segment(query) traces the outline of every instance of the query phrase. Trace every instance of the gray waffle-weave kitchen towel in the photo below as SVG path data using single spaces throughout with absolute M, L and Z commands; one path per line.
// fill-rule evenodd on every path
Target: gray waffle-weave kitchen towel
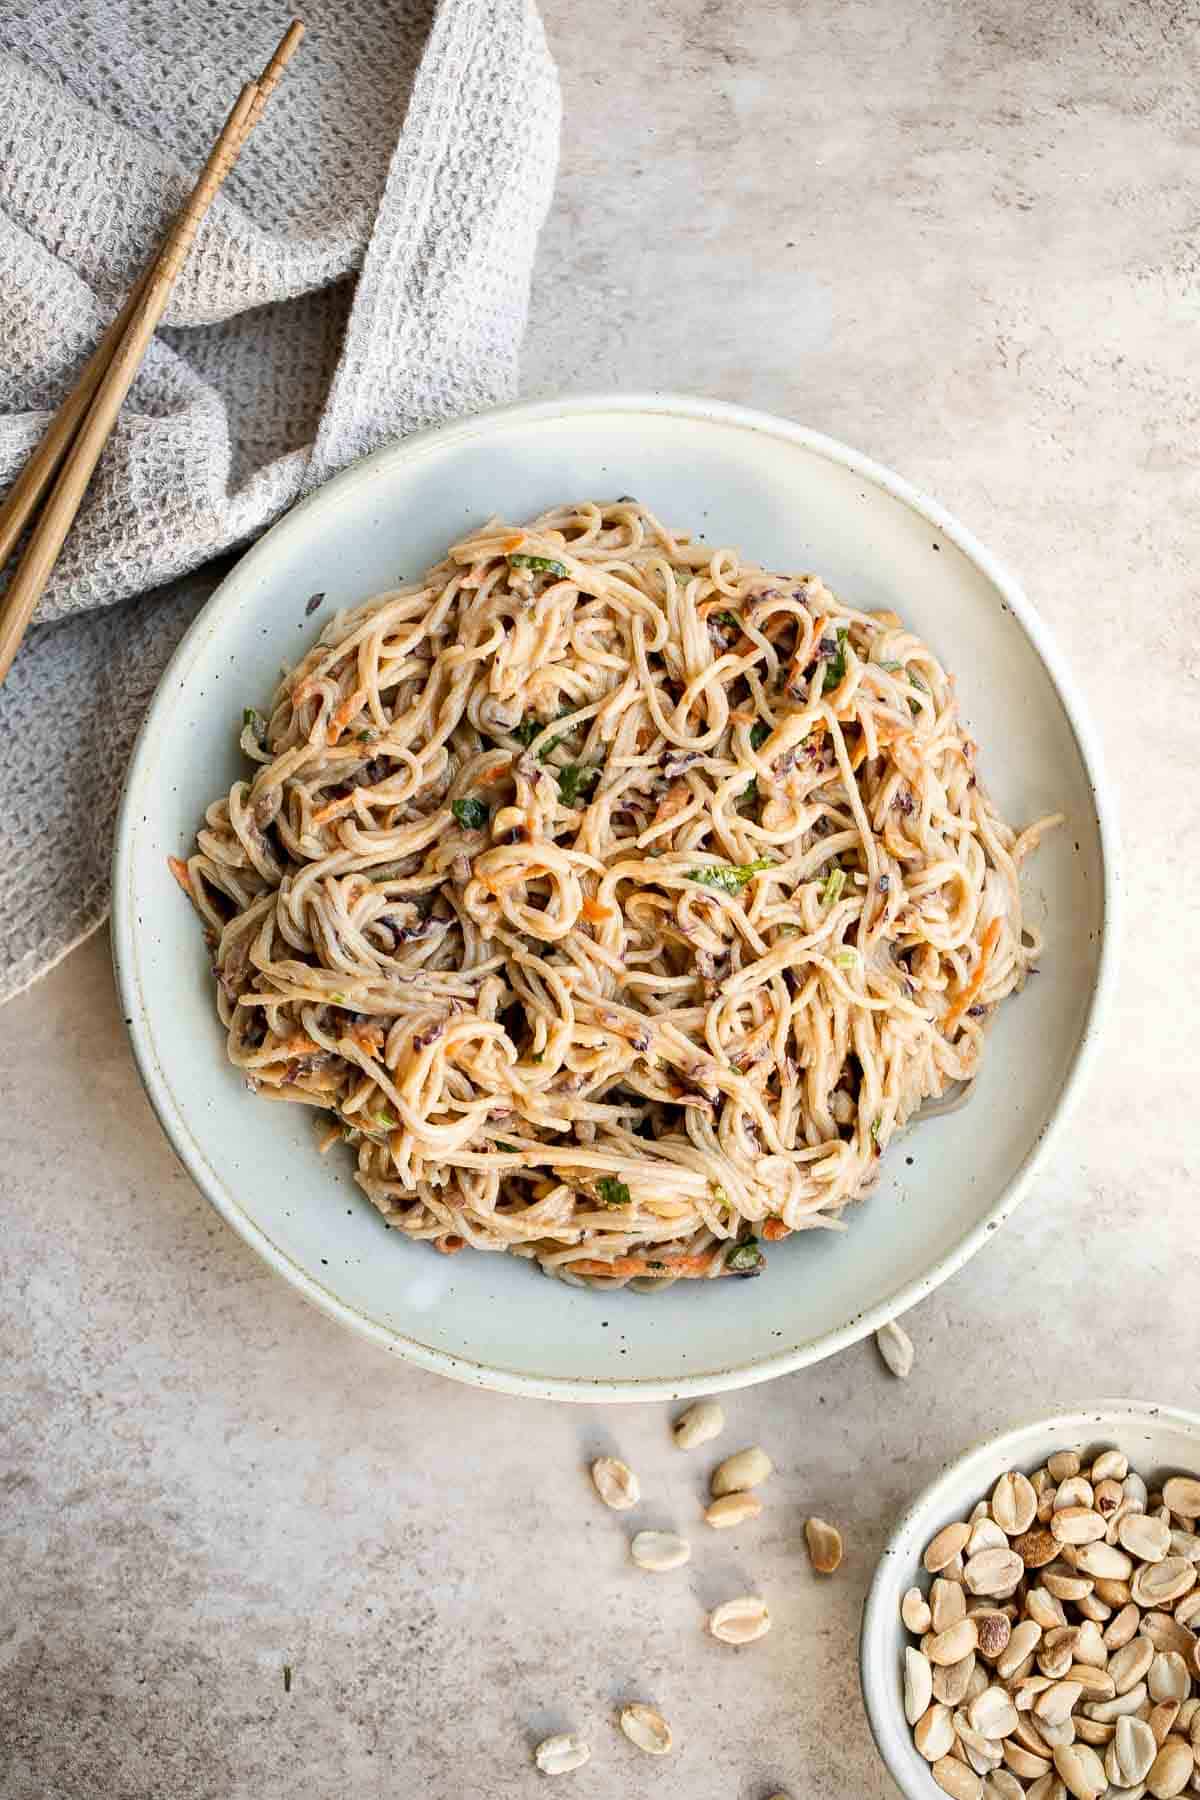
M 162 666 L 221 571 L 202 566 L 261 531 L 309 487 L 360 454 L 417 428 L 512 397 L 536 239 L 553 187 L 559 124 L 558 80 L 531 0 L 311 0 L 302 13 L 309 33 L 200 234 L 32 627 L 0 696 L 0 1001 L 24 988 L 106 917 L 112 824 L 130 743 Z M 278 0 L 251 9 L 230 0 L 127 0 L 92 9 L 70 0 L 12 0 L 0 9 L 0 490 L 12 480 L 189 188 L 242 82 L 263 66 L 291 17 Z

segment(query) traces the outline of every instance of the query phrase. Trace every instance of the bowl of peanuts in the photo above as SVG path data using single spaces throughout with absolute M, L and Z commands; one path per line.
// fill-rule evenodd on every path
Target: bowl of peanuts
M 867 1715 L 881 1756 L 906 1800 L 1101 1800 L 1161 1800 L 1200 1794 L 1200 1416 L 1143 1402 L 1111 1401 L 1022 1425 L 975 1447 L 943 1471 L 909 1509 L 886 1544 L 864 1608 L 859 1661 Z

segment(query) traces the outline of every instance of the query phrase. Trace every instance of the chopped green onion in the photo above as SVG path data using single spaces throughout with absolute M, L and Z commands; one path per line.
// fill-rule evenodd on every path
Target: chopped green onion
M 499 1140 L 495 1140 L 495 1148 L 503 1153 L 518 1154 L 516 1147 L 504 1141 Z
M 757 803 L 759 797 L 757 777 L 752 777 L 738 797 L 738 806 L 748 802 L 752 805 Z
M 718 888 L 730 894 L 736 894 L 751 881 L 757 873 L 774 866 L 774 859 L 762 857 L 746 865 L 726 865 L 689 871 L 687 878 L 702 885 Z
M 759 1269 L 763 1262 L 757 1239 L 749 1238 L 731 1247 L 726 1254 L 725 1260 L 727 1269 L 740 1272 L 747 1272 Z
M 535 716 L 523 720 L 513 729 L 512 735 L 527 749 L 551 721 L 541 720 Z M 560 734 L 545 744 L 539 752 L 539 760 L 545 762 L 553 751 L 563 742 L 566 734 Z M 558 714 L 560 719 L 572 717 L 569 707 Z
M 930 692 L 928 685 L 918 673 L 910 671 L 909 678 L 911 685 L 926 693 Z
M 601 772 L 599 767 L 570 763 L 562 767 L 558 772 L 559 797 L 564 805 L 574 806 L 583 795 L 585 789 L 597 780 Z
M 661 1270 L 667 1267 L 666 1262 L 655 1260 L 648 1260 L 647 1267 L 651 1269 Z
M 871 1137 L 877 1148 L 881 1145 L 879 1135 L 881 1124 L 881 1118 L 877 1116 L 873 1121 L 870 1128 Z
M 611 1208 L 629 1206 L 631 1202 L 631 1194 L 627 1185 L 613 1177 L 603 1177 L 596 1183 L 599 1196 L 604 1205 Z
M 523 568 L 535 572 L 547 573 L 563 579 L 567 576 L 567 568 L 563 563 L 554 559 L 523 553 L 511 554 L 507 559 L 510 565 L 515 568 Z
M 730 1204 L 727 1194 L 723 1187 L 718 1184 L 711 1184 L 710 1190 L 713 1201 L 720 1208 L 728 1208 Z
M 828 662 L 824 674 L 822 692 L 827 693 L 835 689 L 846 676 L 846 647 L 849 635 L 848 629 L 838 628 L 836 632 L 837 652 Z
M 820 897 L 822 904 L 834 904 L 840 896 L 845 884 L 845 871 L 840 867 L 835 867 L 829 874 L 822 888 Z
M 346 996 L 341 992 L 331 994 L 331 1001 L 339 1005 L 344 1005 L 348 1004 Z
M 373 1116 L 373 1122 L 378 1126 L 389 1129 L 394 1128 L 397 1124 L 397 1120 L 388 1108 Z
M 772 727 L 764 721 L 756 721 L 751 728 L 750 735 L 751 746 L 756 749 L 761 747 L 764 742 L 769 738 L 772 732 Z
M 886 660 L 877 665 L 888 673 L 898 673 L 903 672 L 904 668 L 903 664 L 897 661 L 891 660 Z
M 718 624 L 741 630 L 741 620 L 733 612 L 726 610 L 713 615 Z
M 835 965 L 842 968 L 852 968 L 856 966 L 859 960 L 859 954 L 857 950 L 852 948 L 842 950 L 836 953 L 833 958 Z
M 921 706 L 919 702 L 910 697 L 908 699 L 908 706 L 911 714 L 914 718 L 919 716 L 921 711 Z
M 458 823 L 468 830 L 481 830 L 486 824 L 489 817 L 489 808 L 481 801 L 471 796 L 452 802 L 451 810 Z
M 250 707 L 243 710 L 243 732 L 248 726 L 259 744 L 265 744 L 267 729 L 267 722 L 255 708 Z

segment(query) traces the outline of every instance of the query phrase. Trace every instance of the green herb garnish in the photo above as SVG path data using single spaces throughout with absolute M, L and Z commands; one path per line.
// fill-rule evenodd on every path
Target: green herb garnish
M 389 1109 L 385 1109 L 373 1116 L 373 1121 L 377 1126 L 387 1129 L 396 1128 L 397 1120 Z
M 736 894 L 750 882 L 756 874 L 774 866 L 774 859 L 763 857 L 745 865 L 726 865 L 689 871 L 687 878 L 699 884 L 718 888 L 730 894 Z
M 739 806 L 748 803 L 752 805 L 757 803 L 759 797 L 757 777 L 752 777 L 739 796 L 738 801 Z
M 756 721 L 751 728 L 750 735 L 751 746 L 756 749 L 761 747 L 764 742 L 770 737 L 773 728 L 764 721 Z
M 741 621 L 738 616 L 731 611 L 725 610 L 714 615 L 717 624 L 741 630 Z
M 562 563 L 554 559 L 523 553 L 515 553 L 507 557 L 510 567 L 527 569 L 533 572 L 547 573 L 563 579 L 567 576 L 567 567 Z
M 888 673 L 899 673 L 904 671 L 904 665 L 897 661 L 887 660 L 880 663 L 878 666 Z
M 834 904 L 840 896 L 845 884 L 845 871 L 840 867 L 835 867 L 829 874 L 822 888 L 820 897 L 822 904 Z
M 613 1177 L 603 1177 L 596 1183 L 599 1196 L 604 1205 L 611 1208 L 627 1206 L 631 1204 L 631 1194 L 627 1185 Z
M 714 1204 L 723 1209 L 729 1208 L 730 1203 L 726 1191 L 720 1184 L 711 1184 L 710 1191 Z M 736 1064 L 731 1066 L 736 1068 Z
M 518 1154 L 516 1147 L 504 1141 L 499 1140 L 495 1140 L 495 1148 L 503 1153 Z
M 523 720 L 512 730 L 512 735 L 527 749 L 539 734 L 545 730 L 550 721 L 538 719 L 534 716 Z M 545 762 L 553 751 L 565 741 L 566 732 L 549 740 L 539 751 L 539 760 Z M 572 717 L 571 710 L 567 708 L 560 712 L 558 718 L 563 719 Z
M 489 817 L 489 808 L 481 801 L 471 796 L 452 802 L 451 810 L 456 820 L 467 830 L 481 830 L 486 824 Z
M 857 950 L 849 948 L 837 952 L 833 958 L 835 965 L 842 968 L 852 968 L 858 964 L 859 954 Z
M 836 633 L 837 649 L 836 653 L 827 663 L 823 680 L 822 693 L 828 693 L 835 689 L 846 676 L 846 647 L 849 635 L 848 628 L 838 628 Z
M 243 729 L 250 727 L 257 741 L 261 743 L 265 742 L 267 727 L 267 722 L 255 708 L 250 707 L 243 710 Z
M 651 1269 L 660 1270 L 664 1269 L 668 1266 L 664 1261 L 652 1260 L 648 1260 L 647 1267 Z
M 596 767 L 571 763 L 564 766 L 557 772 L 560 799 L 564 805 L 573 806 L 584 795 L 584 790 L 598 779 L 601 771 Z
M 877 1116 L 872 1122 L 870 1129 L 870 1134 L 873 1141 L 877 1148 L 881 1147 L 879 1134 L 881 1125 L 881 1118 Z
M 726 1254 L 725 1261 L 728 1269 L 740 1272 L 756 1271 L 763 1263 L 763 1258 L 756 1238 L 749 1238 L 731 1247 Z
M 332 1002 L 339 1005 L 348 1005 L 347 997 L 341 992 L 333 993 L 330 997 Z

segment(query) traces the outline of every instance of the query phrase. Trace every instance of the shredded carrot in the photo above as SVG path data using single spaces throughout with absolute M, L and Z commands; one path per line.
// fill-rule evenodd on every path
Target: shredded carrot
M 364 689 L 357 689 L 337 707 L 332 715 L 327 734 L 327 743 L 332 746 L 337 744 L 345 727 L 358 711 L 367 697 Z
M 762 1227 L 762 1235 L 764 1239 L 770 1242 L 780 1241 L 790 1234 L 790 1228 L 779 1218 L 769 1218 Z
M 354 803 L 351 796 L 342 796 L 328 803 L 316 811 L 312 816 L 313 825 L 321 825 L 352 811 Z
M 505 779 L 511 772 L 511 766 L 503 763 L 498 763 L 482 771 L 476 778 L 478 785 L 485 786 L 493 785 Z
M 604 905 L 590 895 L 583 899 L 581 910 L 583 917 L 590 922 L 598 923 L 613 917 L 613 909 Z
M 171 873 L 189 899 L 194 899 L 186 862 L 173 856 L 168 856 L 167 863 Z
M 968 985 L 943 1022 L 943 1031 L 946 1036 L 954 1030 L 963 1015 L 982 988 L 990 961 L 1000 935 L 1001 921 L 997 916 L 988 926 L 982 940 L 978 965 Z
M 500 547 L 503 554 L 509 554 L 519 551 L 525 541 L 524 533 L 517 533 L 503 540 Z
M 672 1276 L 697 1277 L 706 1274 L 711 1266 L 716 1252 L 710 1252 L 697 1255 L 663 1258 L 657 1267 L 651 1267 L 648 1259 L 641 1256 L 618 1257 L 609 1262 L 591 1259 L 578 1260 L 567 1265 L 573 1274 L 629 1278 L 639 1276 Z
M 851 753 L 850 760 L 852 769 L 856 770 L 865 762 L 867 754 L 867 746 L 865 737 L 861 737 Z

